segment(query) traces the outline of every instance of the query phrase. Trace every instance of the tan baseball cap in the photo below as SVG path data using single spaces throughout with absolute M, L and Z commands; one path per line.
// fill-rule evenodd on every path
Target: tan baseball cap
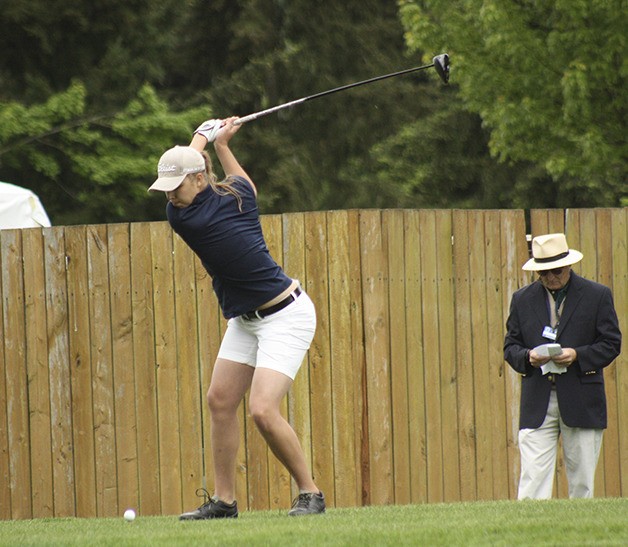
M 164 153 L 161 157 L 158 164 L 158 179 L 149 187 L 149 191 L 173 191 L 180 185 L 188 174 L 203 172 L 205 169 L 205 161 L 201 153 L 189 146 L 175 146 Z

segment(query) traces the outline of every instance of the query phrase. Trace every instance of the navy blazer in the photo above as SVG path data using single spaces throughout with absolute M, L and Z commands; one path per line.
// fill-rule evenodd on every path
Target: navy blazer
M 555 375 L 557 397 L 561 417 L 567 426 L 574 427 L 603 429 L 607 427 L 607 415 L 603 371 L 620 353 L 621 336 L 611 291 L 608 287 L 581 277 L 572 271 L 566 299 L 558 327 L 556 343 L 576 349 L 577 358 L 564 374 Z M 514 292 L 511 302 L 504 348 L 504 358 L 514 370 L 522 374 L 519 428 L 539 428 L 545 419 L 552 385 L 540 368 L 533 367 L 527 358 L 527 351 L 541 344 L 553 342 L 542 336 L 544 327 L 550 324 L 547 292 L 539 280 Z

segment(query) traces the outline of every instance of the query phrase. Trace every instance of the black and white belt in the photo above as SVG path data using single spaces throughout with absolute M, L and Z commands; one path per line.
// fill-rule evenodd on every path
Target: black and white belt
M 288 296 L 279 302 L 267 308 L 252 311 L 242 314 L 241 317 L 246 320 L 261 319 L 278 312 L 286 307 L 296 300 L 302 293 L 302 289 L 297 286 Z

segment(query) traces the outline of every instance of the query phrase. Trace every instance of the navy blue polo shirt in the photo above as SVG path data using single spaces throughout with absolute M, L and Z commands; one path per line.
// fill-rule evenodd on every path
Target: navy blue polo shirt
M 168 220 L 173 229 L 197 255 L 212 278 L 213 287 L 224 315 L 228 319 L 256 309 L 288 288 L 292 281 L 270 255 L 262 233 L 255 194 L 250 183 L 242 177 L 235 177 L 233 187 L 243 199 L 241 212 L 236 199 L 232 194 L 223 195 L 217 194 L 210 185 L 197 195 L 189 207 L 177 208 L 168 202 L 166 210 Z

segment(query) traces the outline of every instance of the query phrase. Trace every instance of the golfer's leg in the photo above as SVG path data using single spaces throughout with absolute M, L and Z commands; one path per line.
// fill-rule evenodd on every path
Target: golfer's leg
M 561 429 L 569 493 L 569 498 L 593 498 L 594 491 L 595 472 L 600 452 L 603 433 L 603 429 L 593 429 L 571 428 L 561 423 Z
M 280 413 L 280 404 L 292 384 L 292 380 L 287 376 L 281 373 L 270 369 L 257 367 L 254 372 L 249 400 L 249 410 L 258 428 L 274 454 L 289 471 L 301 492 L 318 492 L 319 490 L 313 480 L 302 449 L 296 434 L 291 426 Z
M 558 406 L 555 393 L 552 393 L 546 417 L 542 425 L 536 429 L 521 429 L 518 436 L 521 461 L 521 472 L 518 493 L 518 499 L 551 499 L 555 472 L 559 428 Z
M 215 364 L 209 389 L 207 395 L 207 399 L 210 411 L 211 437 L 215 485 L 214 494 L 228 504 L 235 500 L 235 465 L 240 437 L 237 413 L 239 405 L 251 383 L 254 371 L 252 367 L 224 359 L 218 358 Z

